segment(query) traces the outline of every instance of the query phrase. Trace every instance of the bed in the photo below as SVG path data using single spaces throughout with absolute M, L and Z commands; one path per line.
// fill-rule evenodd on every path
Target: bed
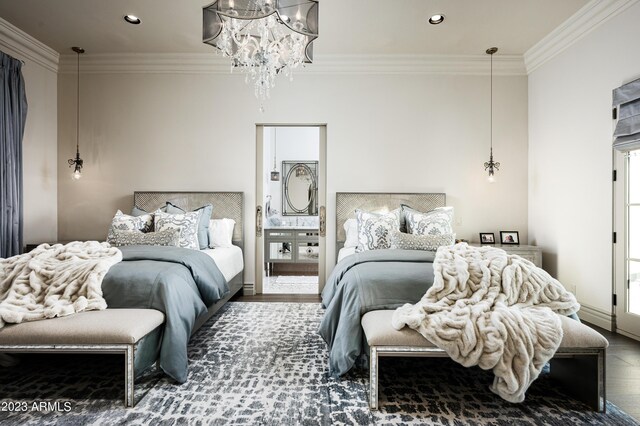
M 326 309 L 319 331 L 329 348 L 330 373 L 335 377 L 343 375 L 355 365 L 366 366 L 368 348 L 360 322 L 361 316 L 370 311 L 384 309 L 394 309 L 406 303 L 417 303 L 433 283 L 433 271 L 432 264 L 435 253 L 415 250 L 374 250 L 358 253 L 352 248 L 345 248 L 346 234 L 343 226 L 346 221 L 355 217 L 355 209 L 370 211 L 390 211 L 399 207 L 403 204 L 424 212 L 446 205 L 446 195 L 442 193 L 336 193 L 336 249 L 339 261 L 328 279 L 322 294 L 322 304 Z
M 148 308 L 160 310 L 166 317 L 162 339 L 159 345 L 148 345 L 143 342 L 139 346 L 141 364 L 135 366 L 138 373 L 157 360 L 161 369 L 178 382 L 186 382 L 188 371 L 187 345 L 190 337 L 233 296 L 243 289 L 243 192 L 134 192 L 134 206 L 150 213 L 162 207 L 168 202 L 186 211 L 191 211 L 207 204 L 213 204 L 212 219 L 228 218 L 235 221 L 231 247 L 198 250 L 176 247 L 150 246 L 134 246 L 120 247 L 123 254 L 123 261 L 113 266 L 102 281 L 103 294 L 109 308 Z

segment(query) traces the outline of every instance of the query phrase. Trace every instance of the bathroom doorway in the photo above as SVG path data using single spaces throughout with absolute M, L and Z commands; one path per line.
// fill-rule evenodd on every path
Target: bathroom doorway
M 324 283 L 326 212 L 325 207 L 325 191 L 326 125 L 257 125 L 256 232 L 256 293 L 269 294 L 318 294 Z

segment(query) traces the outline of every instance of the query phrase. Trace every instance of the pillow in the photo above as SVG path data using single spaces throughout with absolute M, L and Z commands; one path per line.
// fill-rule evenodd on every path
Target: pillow
M 426 235 L 408 234 L 397 231 L 392 231 L 390 237 L 390 249 L 396 249 L 415 250 L 436 251 L 441 246 L 447 246 L 455 244 L 455 234 Z
M 136 206 L 135 205 L 132 209 L 131 215 L 134 216 L 141 216 L 147 214 L 153 214 L 153 213 L 145 211 L 145 210 L 140 208 Z M 166 212 L 167 206 L 166 208 L 166 205 L 157 210 L 163 211 L 161 212 Z
M 356 219 L 348 219 L 343 226 L 345 231 L 346 239 L 345 237 L 344 248 L 358 247 L 358 223 Z
M 108 232 L 107 242 L 111 244 L 115 241 L 115 231 L 133 231 L 148 232 L 153 229 L 153 214 L 146 214 L 139 216 L 133 216 L 127 215 L 118 210 L 112 220 L 110 228 Z
M 198 222 L 201 212 L 197 211 L 181 214 L 173 214 L 157 211 L 155 214 L 155 231 L 158 232 L 164 231 L 168 229 L 179 230 L 179 237 L 178 246 L 181 247 L 197 250 L 199 249 L 198 238 Z
M 406 220 L 407 228 L 407 232 L 416 235 L 434 235 L 453 234 L 452 224 L 454 211 L 452 207 L 443 207 L 435 209 L 425 213 L 417 211 L 407 206 L 403 205 L 402 209 Z
M 200 249 L 205 249 L 209 247 L 210 243 L 208 237 L 209 222 L 211 218 L 213 206 L 210 203 L 192 211 L 201 213 L 198 223 L 198 231 L 197 236 Z M 166 212 L 170 214 L 183 214 L 187 212 L 185 210 L 167 201 L 166 206 Z
M 390 248 L 390 235 L 391 231 L 399 231 L 400 223 L 400 208 L 385 214 L 372 213 L 360 210 L 356 210 L 356 215 L 358 230 L 358 246 L 355 251 L 359 252 L 367 250 L 386 249 Z
M 112 245 L 117 246 L 141 245 L 160 246 L 178 246 L 180 233 L 180 229 L 168 229 L 164 231 L 143 233 L 139 231 L 125 231 L 115 230 L 115 239 Z
M 227 247 L 232 247 L 233 231 L 234 231 L 235 221 L 232 219 L 222 218 L 224 219 L 214 219 L 210 220 L 208 233 L 210 248 Z

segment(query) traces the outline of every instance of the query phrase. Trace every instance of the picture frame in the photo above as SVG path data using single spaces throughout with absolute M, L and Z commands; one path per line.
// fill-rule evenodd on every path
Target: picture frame
M 501 244 L 506 245 L 519 245 L 520 241 L 519 240 L 519 232 L 517 231 L 500 231 L 500 240 Z
M 482 245 L 486 245 L 495 244 L 495 237 L 494 233 L 481 233 L 483 232 L 479 233 L 480 239 L 480 244 Z

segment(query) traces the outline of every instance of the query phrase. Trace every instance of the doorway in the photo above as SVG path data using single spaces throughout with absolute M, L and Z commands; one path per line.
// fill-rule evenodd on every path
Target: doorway
M 326 212 L 325 208 L 326 192 L 326 125 L 268 125 L 257 125 L 256 132 L 257 153 L 256 168 L 256 294 L 319 294 L 324 284 Z
M 616 313 L 616 323 L 617 331 L 636 339 L 640 339 L 640 150 L 635 150 L 623 153 L 615 152 L 617 170 L 622 171 L 621 175 L 622 179 L 618 179 L 614 187 L 615 201 L 615 214 L 616 232 L 618 239 L 615 249 L 615 268 L 614 273 L 615 291 L 617 302 L 615 307 Z

